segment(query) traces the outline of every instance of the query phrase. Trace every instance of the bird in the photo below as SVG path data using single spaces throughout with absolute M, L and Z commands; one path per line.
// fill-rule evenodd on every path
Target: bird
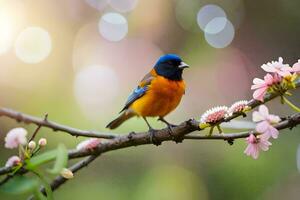
M 158 119 L 167 125 L 170 129 L 175 126 L 164 119 L 164 117 L 174 110 L 179 104 L 185 92 L 185 83 L 182 77 L 183 71 L 184 69 L 189 67 L 177 54 L 166 54 L 160 57 L 150 72 L 145 75 L 138 85 L 129 96 L 123 108 L 120 112 L 118 117 L 109 123 L 105 128 L 115 129 L 127 120 L 135 116 L 143 118 L 149 128 L 150 136 L 150 140 L 154 142 L 154 134 L 156 130 L 152 128 L 147 119 L 147 117 L 158 117 Z

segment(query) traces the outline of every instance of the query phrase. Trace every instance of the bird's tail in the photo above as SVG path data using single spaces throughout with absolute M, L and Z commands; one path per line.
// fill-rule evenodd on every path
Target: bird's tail
M 123 112 L 121 115 L 109 123 L 106 127 L 106 128 L 113 129 L 117 128 L 118 127 L 124 122 L 135 115 L 136 114 L 131 113 Z

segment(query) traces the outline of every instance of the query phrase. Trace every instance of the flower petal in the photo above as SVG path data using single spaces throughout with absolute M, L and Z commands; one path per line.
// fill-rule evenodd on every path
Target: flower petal
M 264 105 L 260 105 L 259 107 L 259 111 L 262 116 L 263 116 L 266 120 L 269 115 L 269 112 L 267 107 Z
M 268 72 L 272 72 L 272 73 L 276 72 L 275 68 L 269 65 L 265 64 L 264 63 L 261 67 L 264 71 Z
M 269 128 L 270 124 L 266 121 L 263 121 L 259 123 L 256 125 L 256 131 L 260 133 L 265 133 Z
M 264 84 L 265 83 L 264 80 L 258 78 L 254 78 L 253 80 L 253 84 L 257 85 L 258 84 Z
M 253 94 L 253 98 L 262 102 L 264 101 L 264 97 L 266 93 L 267 89 L 267 87 L 263 87 L 265 88 L 262 88 L 255 90 Z
M 280 122 L 281 120 L 279 116 L 273 115 L 272 114 L 268 116 L 268 121 L 272 124 L 276 124 Z
M 254 111 L 252 114 L 252 120 L 255 122 L 263 121 L 264 119 L 264 118 L 258 111 Z

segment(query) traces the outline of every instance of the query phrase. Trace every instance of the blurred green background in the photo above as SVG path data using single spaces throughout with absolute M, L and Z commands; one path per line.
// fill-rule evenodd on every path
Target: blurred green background
M 300 2 L 279 0 L 252 1 L 232 0 L 226 1 L 190 0 L 51 0 L 0 0 L 0 105 L 41 117 L 48 112 L 50 120 L 78 128 L 107 132 L 105 125 L 117 115 L 128 95 L 138 82 L 152 67 L 160 55 L 167 53 L 177 53 L 192 67 L 183 73 L 187 84 L 186 94 L 179 107 L 166 118 L 175 124 L 192 117 L 199 119 L 202 113 L 209 108 L 216 105 L 229 105 L 237 100 L 252 98 L 250 86 L 254 77 L 263 77 L 264 73 L 260 68 L 262 64 L 282 56 L 285 62 L 292 65 L 299 58 L 300 44 L 300 14 L 299 10 Z M 261 154 L 257 161 L 242 154 L 246 146 L 244 140 L 236 141 L 232 147 L 223 141 L 185 141 L 179 145 L 169 141 L 160 146 L 141 146 L 108 153 L 101 156 L 93 164 L 77 173 L 74 178 L 55 192 L 55 199 L 129 199 L 133 200 L 150 199 L 174 200 L 189 199 L 299 199 L 300 176 L 297 167 L 297 150 L 300 140 L 298 127 L 290 131 L 285 129 L 278 140 L 272 141 L 273 145 L 269 151 Z M 37 137 L 46 137 L 49 143 L 48 148 L 55 148 L 60 141 L 70 148 L 75 148 L 76 144 L 85 138 L 72 137 L 66 134 L 43 128 Z M 4 137 L 8 130 L 20 125 L 9 119 L 1 118 L 0 123 L 1 140 L 0 163 L 4 165 L 8 157 L 17 152 L 4 148 Z M 147 130 L 146 124 L 140 119 L 132 119 L 113 132 L 122 133 Z M 279 99 L 267 104 L 272 113 L 284 116 L 292 113 L 291 109 L 285 105 L 280 105 Z M 0 199 L 25 199 L 21 196 L 10 196 L 0 193 Z M 299 105 L 299 89 L 290 100 Z M 150 123 L 156 128 L 160 128 L 164 125 L 154 119 Z M 34 125 L 25 126 L 31 133 L 34 129 Z

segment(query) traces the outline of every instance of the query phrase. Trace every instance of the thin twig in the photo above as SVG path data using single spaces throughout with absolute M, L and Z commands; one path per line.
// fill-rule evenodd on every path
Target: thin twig
M 87 157 L 71 166 L 69 169 L 75 174 L 78 171 L 84 167 L 88 166 L 91 162 L 95 160 L 100 154 L 96 155 L 92 155 Z M 50 185 L 52 190 L 53 191 L 57 189 L 63 184 L 67 181 L 70 180 L 65 178 L 60 175 L 59 175 L 52 181 Z M 42 186 L 41 191 L 45 196 L 46 194 L 46 192 L 44 187 L 43 188 Z M 33 198 L 35 197 L 31 196 L 27 199 L 35 199 Z
M 29 141 L 35 140 L 34 139 L 36 135 L 39 131 L 42 126 L 40 123 L 35 130 Z M 49 114 L 45 114 L 44 119 L 44 121 L 47 121 L 48 115 Z
M 80 157 L 84 157 L 92 154 L 96 154 L 103 153 L 114 150 L 133 146 L 137 146 L 147 144 L 151 144 L 149 133 L 145 132 L 146 133 L 140 133 L 129 135 L 125 135 L 112 140 L 109 140 L 101 144 L 92 150 L 69 150 L 69 158 L 71 159 Z M 251 131 L 248 131 L 239 133 L 221 134 L 217 134 L 209 136 L 201 135 L 186 135 L 196 128 L 194 123 L 196 122 L 192 120 L 183 123 L 177 127 L 173 128 L 172 137 L 169 133 L 168 128 L 161 130 L 156 133 L 156 140 L 160 142 L 174 140 L 173 137 L 183 140 L 184 139 L 196 139 L 221 140 L 225 140 L 229 141 L 229 140 L 248 137 Z M 287 128 L 292 128 L 300 124 L 300 113 L 297 113 L 280 122 L 274 127 L 279 130 Z M 181 142 L 178 139 L 177 142 Z M 185 129 L 188 127 L 190 129 Z
M 50 121 L 39 118 L 26 114 L 22 113 L 6 108 L 0 108 L 0 117 L 3 116 L 8 117 L 14 119 L 19 122 L 30 123 L 36 124 L 36 125 L 50 128 L 54 131 L 60 131 L 65 132 L 73 136 L 95 137 L 98 138 L 112 139 L 117 137 L 121 135 L 109 133 L 102 133 L 94 131 L 91 131 L 76 129 L 75 128 L 59 124 L 55 122 Z M 253 99 L 249 101 L 248 106 L 250 106 L 252 109 L 281 95 L 277 93 L 270 93 L 272 94 L 267 93 L 264 98 L 264 102 L 261 102 Z M 243 115 L 243 113 L 238 113 L 224 119 L 223 122 L 228 122 L 233 119 Z M 295 83 L 296 88 L 300 87 L 300 79 L 298 79 Z
M 32 123 L 37 125 L 38 126 L 46 127 L 51 129 L 54 131 L 60 131 L 65 132 L 73 136 L 77 136 L 92 137 L 110 139 L 114 138 L 119 135 L 113 134 L 107 134 L 94 131 L 82 130 L 67 126 L 63 125 L 41 118 L 35 117 L 30 115 L 15 111 L 11 109 L 5 108 L 0 108 L 0 117 L 3 116 L 8 117 L 14 119 L 18 122 L 23 122 L 27 124 Z
M 243 138 L 248 137 L 250 133 L 256 134 L 260 134 L 259 133 L 251 131 L 245 131 L 245 132 L 226 134 L 214 135 L 210 136 L 188 135 L 183 138 L 186 139 L 204 139 L 225 140 L 230 141 L 234 139 Z M 90 156 L 70 167 L 70 170 L 74 173 L 90 163 L 95 159 L 102 153 L 117 149 L 117 148 L 116 144 L 108 143 L 106 144 L 98 147 L 98 152 L 97 150 L 95 155 Z M 275 126 L 276 129 L 281 130 L 287 128 L 292 128 L 299 124 L 300 124 L 300 113 L 298 113 L 293 115 L 287 119 L 281 122 Z M 52 190 L 56 190 L 58 188 L 68 180 L 62 177 L 63 176 L 58 176 L 52 181 L 51 186 Z M 133 142 L 135 135 L 133 135 L 131 139 L 132 143 L 130 144 L 135 145 L 140 145 L 145 144 L 142 142 L 146 139 L 136 138 L 137 141 Z M 123 143 L 127 143 L 128 140 L 124 138 L 125 140 L 126 141 L 119 140 L 115 140 L 115 143 L 120 146 L 121 149 L 123 144 Z M 45 194 L 45 187 L 40 190 Z M 164 139 L 159 137 L 155 139 Z M 139 140 L 142 143 L 138 143 Z

